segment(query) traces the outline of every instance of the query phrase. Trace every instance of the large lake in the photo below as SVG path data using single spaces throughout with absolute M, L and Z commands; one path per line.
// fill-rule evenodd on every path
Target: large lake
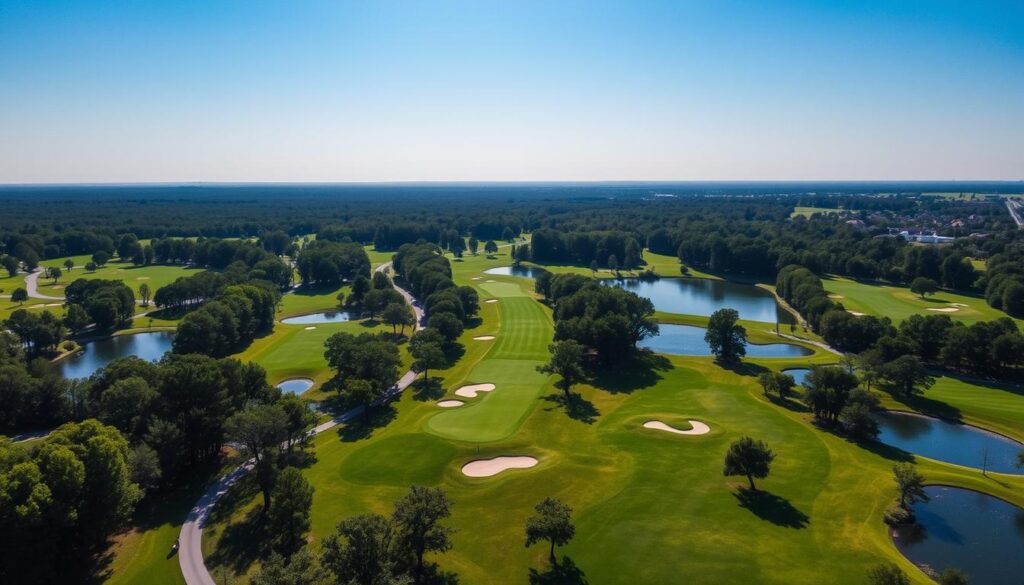
M 969 490 L 943 486 L 930 486 L 924 489 L 931 499 L 928 503 L 916 503 L 914 508 L 917 524 L 897 528 L 893 533 L 894 542 L 903 554 L 915 564 L 940 572 L 947 568 L 957 568 L 966 573 L 971 583 L 991 585 L 1021 585 L 1022 581 L 1024 545 L 1024 510 L 997 498 Z
M 172 348 L 174 332 L 160 331 L 115 336 L 88 342 L 83 347 L 83 351 L 67 359 L 63 360 L 56 365 L 61 374 L 66 378 L 86 378 L 115 359 L 127 356 L 135 356 L 148 361 L 156 361 Z
M 640 342 L 640 346 L 648 348 L 655 352 L 683 356 L 711 356 L 710 348 L 704 340 L 705 328 L 685 325 L 659 324 L 660 334 L 654 337 L 646 339 Z M 785 343 L 761 344 L 754 344 L 748 343 L 746 347 L 746 356 L 751 357 L 797 357 L 813 354 L 811 350 L 798 345 Z
M 1019 474 L 1024 472 L 1015 465 L 1018 452 L 1024 449 L 1024 445 L 1002 436 L 977 427 L 951 423 L 935 418 L 912 414 L 888 411 L 873 414 L 880 426 L 879 441 L 905 451 L 938 460 L 979 469 L 984 466 L 990 471 L 1013 474 Z
M 793 315 L 780 307 L 771 293 L 755 286 L 720 280 L 685 278 L 664 278 L 648 281 L 633 278 L 618 280 L 605 280 L 610 284 L 624 288 L 651 300 L 657 310 L 671 313 L 707 316 L 722 308 L 732 308 L 738 312 L 741 319 L 771 323 L 795 323 Z

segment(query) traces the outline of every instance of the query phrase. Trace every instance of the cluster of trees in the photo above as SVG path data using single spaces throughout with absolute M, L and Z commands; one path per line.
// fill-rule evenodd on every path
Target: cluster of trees
M 377 401 L 383 398 L 400 378 L 401 360 L 398 345 L 386 335 L 366 333 L 355 335 L 345 332 L 340 332 L 329 337 L 325 343 L 325 359 L 336 374 L 324 387 L 328 389 L 335 389 L 351 403 L 363 406 L 364 412 L 368 414 L 372 405 Z
M 46 352 L 55 350 L 58 345 L 65 337 L 66 331 L 64 322 L 49 311 L 35 312 L 24 309 L 19 309 L 12 312 L 11 316 L 3 322 L 3 326 L 16 336 L 30 357 L 37 357 Z
M 43 440 L 42 444 L 29 449 L 0 436 L 0 544 L 0 580 L 11 585 L 84 579 L 88 556 L 105 544 L 107 538 L 126 523 L 144 492 L 133 478 L 137 470 L 130 445 L 117 429 L 94 420 L 63 425 Z
M 871 417 L 871 410 L 879 404 L 878 398 L 866 387 L 862 388 L 858 377 L 848 369 L 831 366 L 814 366 L 803 382 L 805 389 L 803 399 L 813 413 L 816 420 L 821 424 L 840 427 L 851 437 L 857 439 L 874 439 L 879 431 L 877 422 Z
M 296 266 L 303 283 L 314 286 L 336 286 L 345 281 L 351 281 L 360 276 L 367 277 L 371 268 L 369 258 L 362 246 L 351 242 L 337 242 L 318 239 L 301 249 L 296 259 Z
M 275 312 L 280 299 L 280 293 L 276 288 L 251 284 L 228 286 L 218 295 L 187 315 L 179 322 L 173 344 L 174 352 L 180 354 L 197 353 L 215 357 L 224 357 L 237 351 L 249 343 L 258 335 L 273 330 Z
M 614 270 L 637 268 L 643 264 L 642 247 L 635 234 L 621 231 L 581 231 L 563 232 L 552 229 L 538 229 L 532 235 L 529 247 L 530 258 L 537 263 L 570 263 L 585 266 L 596 265 Z
M 64 289 L 69 329 L 80 330 L 86 323 L 92 323 L 100 330 L 108 330 L 120 325 L 130 323 L 135 311 L 135 298 L 133 290 L 119 280 L 87 279 L 76 279 Z
M 997 254 L 990 258 L 987 265 L 985 295 L 988 304 L 995 308 L 1000 309 L 1015 317 L 1024 318 L 1024 244 L 1018 244 L 1009 248 L 1003 253 Z
M 393 264 L 396 274 L 401 277 L 416 297 L 425 299 L 424 306 L 428 316 L 427 327 L 439 333 L 444 340 L 445 345 L 453 345 L 462 333 L 464 323 L 476 317 L 479 310 L 479 299 L 475 290 L 468 286 L 457 286 L 452 279 L 451 265 L 436 245 L 421 243 L 402 245 L 394 257 Z
M 554 306 L 555 340 L 574 340 L 582 346 L 596 352 L 598 359 L 607 364 L 621 361 L 634 353 L 640 340 L 658 334 L 658 324 L 653 320 L 654 308 L 650 300 L 618 287 L 603 285 L 594 279 L 572 274 L 552 275 L 546 272 L 540 274 L 536 280 L 536 291 Z
M 913 315 L 895 328 L 889 319 L 870 316 L 855 316 L 844 310 L 842 304 L 829 299 L 817 276 L 801 266 L 788 266 L 780 271 L 776 286 L 777 293 L 798 310 L 826 341 L 838 348 L 862 355 L 865 369 L 890 380 L 900 393 L 912 393 L 927 377 L 922 373 L 925 364 L 986 375 L 1007 374 L 1024 363 L 1024 337 L 1013 320 L 1007 317 L 968 326 L 952 320 L 946 315 Z
M 71 383 L 63 378 L 53 369 L 45 358 L 30 359 L 25 353 L 21 343 L 12 333 L 0 332 L 0 434 L 9 434 L 20 430 L 51 427 L 71 419 Z M 15 329 L 8 320 L 6 327 Z M 23 311 L 16 311 L 14 315 L 20 315 Z M 51 315 L 46 311 L 42 315 Z

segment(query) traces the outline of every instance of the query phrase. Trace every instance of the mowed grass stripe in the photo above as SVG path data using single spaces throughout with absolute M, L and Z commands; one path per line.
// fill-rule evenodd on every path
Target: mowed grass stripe
M 528 297 L 504 298 L 499 305 L 501 326 L 494 346 L 484 359 L 502 359 L 547 360 L 549 356 L 547 348 L 552 338 L 552 323 L 538 302 Z
M 495 282 L 493 283 L 483 283 L 478 286 L 482 289 L 493 296 L 498 298 L 521 297 L 529 297 L 528 293 L 525 292 L 520 285 L 512 283 L 502 282 Z

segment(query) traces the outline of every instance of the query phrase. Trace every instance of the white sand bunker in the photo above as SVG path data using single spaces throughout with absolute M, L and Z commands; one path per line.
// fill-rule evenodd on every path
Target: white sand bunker
M 956 312 L 960 310 L 958 307 L 946 307 L 942 308 L 928 308 L 927 310 L 935 312 L 948 313 Z
M 829 293 L 828 298 L 835 299 L 840 299 L 845 298 L 841 295 L 837 294 L 830 294 Z
M 489 299 L 484 302 L 488 303 L 494 303 L 498 302 L 498 299 Z
M 495 336 L 491 335 L 484 335 L 482 336 L 478 336 L 473 338 L 474 340 L 481 341 L 487 341 L 495 339 Z
M 136 280 L 149 280 L 150 278 L 151 277 L 144 276 L 142 277 L 136 277 Z
M 314 330 L 318 327 L 314 326 L 308 326 L 303 329 L 305 330 Z
M 451 408 L 458 407 L 464 405 L 464 402 L 457 400 L 444 400 L 437 403 L 438 406 L 444 408 Z
M 471 461 L 462 467 L 462 473 L 469 477 L 488 477 L 496 475 L 508 469 L 524 469 L 534 467 L 538 462 L 537 458 L 526 456 L 501 456 L 490 459 Z
M 471 280 L 481 280 L 482 277 L 472 277 Z
M 643 426 L 645 428 L 663 431 L 683 435 L 702 435 L 710 432 L 710 427 L 706 424 L 700 421 L 694 420 L 687 420 L 692 428 L 688 430 L 684 430 L 673 427 L 661 421 L 652 420 L 644 423 Z
M 951 303 L 952 306 L 964 308 L 964 307 L 968 307 L 968 305 L 964 303 Z
M 476 397 L 478 392 L 489 392 L 495 390 L 495 384 L 484 383 L 482 384 L 478 384 L 468 385 L 461 387 L 455 391 L 456 395 L 469 398 L 473 398 Z
M 865 316 L 865 313 L 849 310 L 847 310 L 847 312 L 853 315 L 858 317 L 863 316 Z
M 484 282 L 489 283 L 494 283 L 498 281 L 491 279 L 489 279 Z

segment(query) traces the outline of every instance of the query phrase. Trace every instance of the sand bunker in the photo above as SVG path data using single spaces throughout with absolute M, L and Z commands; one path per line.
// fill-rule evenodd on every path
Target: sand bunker
M 494 283 L 498 281 L 491 279 L 489 279 L 484 282 L 489 283 Z
M 701 421 L 693 420 L 688 420 L 692 428 L 689 430 L 678 429 L 660 421 L 653 420 L 644 423 L 642 427 L 683 435 L 702 435 L 710 432 L 710 427 Z
M 484 383 L 482 384 L 478 384 L 468 385 L 461 387 L 455 391 L 456 395 L 469 398 L 473 398 L 476 397 L 478 392 L 489 392 L 495 390 L 495 384 Z
M 472 277 L 471 280 L 481 280 L 482 277 Z
M 829 293 L 828 298 L 835 299 L 840 299 L 845 298 L 841 295 L 837 294 L 830 294 Z
M 136 277 L 136 280 L 148 280 L 151 278 L 147 276 L 142 276 L 144 277 Z
M 969 306 L 968 305 L 964 303 L 951 303 L 952 306 L 964 308 Z
M 943 308 L 929 308 L 926 310 L 937 312 L 945 313 L 949 313 L 956 312 L 960 310 L 958 307 L 945 307 Z
M 495 336 L 489 335 L 485 335 L 483 336 L 478 336 L 473 338 L 474 340 L 481 341 L 487 341 L 495 339 Z
M 314 330 L 318 327 L 314 326 L 308 326 L 303 329 L 305 330 Z
M 488 303 L 494 303 L 498 302 L 498 299 L 489 299 L 484 302 Z
M 849 310 L 847 310 L 847 312 L 853 315 L 858 317 L 863 316 L 865 316 L 865 313 Z
M 496 475 L 508 469 L 524 469 L 534 467 L 538 462 L 537 458 L 526 456 L 502 456 L 489 459 L 472 461 L 466 464 L 462 468 L 462 473 L 469 477 L 488 477 Z
M 464 405 L 464 402 L 457 400 L 444 400 L 437 403 L 438 406 L 444 408 L 451 408 L 458 407 Z

